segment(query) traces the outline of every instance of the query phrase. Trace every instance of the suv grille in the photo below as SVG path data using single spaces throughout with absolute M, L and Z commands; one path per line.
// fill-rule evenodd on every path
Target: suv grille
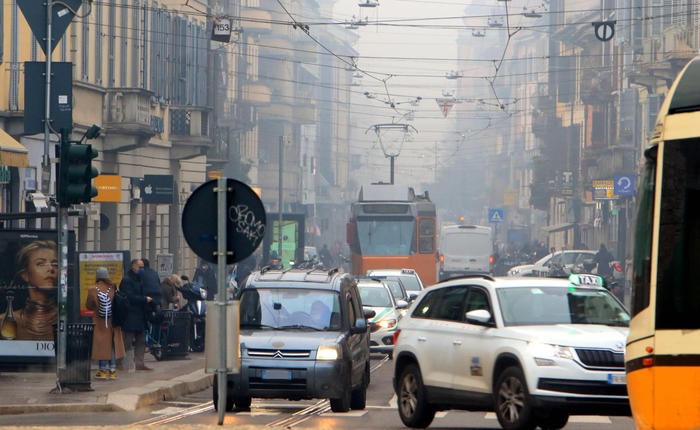
M 269 358 L 297 359 L 301 359 L 308 358 L 312 355 L 310 350 L 302 350 L 280 349 L 248 349 L 247 352 L 248 356 L 252 357 Z
M 607 350 L 589 349 L 581 349 L 577 348 L 575 350 L 582 363 L 587 366 L 605 368 L 615 368 L 624 369 L 624 354 Z

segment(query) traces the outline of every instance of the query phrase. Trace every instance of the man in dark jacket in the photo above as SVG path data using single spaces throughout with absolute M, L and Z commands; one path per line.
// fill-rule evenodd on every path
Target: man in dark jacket
M 144 267 L 143 260 L 136 259 L 131 261 L 131 266 L 120 283 L 119 290 L 127 296 L 129 304 L 129 312 L 122 328 L 126 357 L 134 356 L 135 370 L 141 370 L 150 371 L 152 369 L 145 366 L 144 361 L 146 333 L 146 305 L 153 301 L 152 297 L 145 294 L 142 279 L 142 275 Z
M 144 269 L 144 271 L 141 277 L 144 294 L 151 297 L 154 303 L 161 304 L 162 302 L 162 292 L 160 286 L 161 282 L 157 272 L 150 267 L 150 263 L 148 259 L 142 258 Z
M 612 254 L 609 252 L 604 244 L 600 244 L 600 248 L 598 252 L 594 257 L 594 261 L 597 265 L 597 274 L 604 277 L 609 277 L 612 273 L 612 269 L 609 264 L 612 262 L 613 258 Z
M 201 261 L 200 266 L 197 268 L 193 277 L 193 283 L 197 284 L 201 287 L 205 288 L 207 292 L 207 300 L 214 300 L 216 294 L 218 289 L 217 285 L 217 281 L 215 271 L 211 267 L 206 261 Z

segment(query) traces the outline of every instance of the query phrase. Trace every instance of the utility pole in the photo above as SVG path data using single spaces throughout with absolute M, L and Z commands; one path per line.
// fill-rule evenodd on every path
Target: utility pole
M 278 168 L 278 208 L 278 230 L 277 234 L 278 238 L 278 259 L 282 265 L 282 238 L 283 206 L 283 173 L 284 151 L 284 147 L 286 136 L 280 136 L 279 141 Z
M 390 184 L 393 185 L 395 184 L 395 159 L 398 155 L 389 155 L 390 161 Z
M 46 1 L 46 15 L 47 25 L 45 45 L 46 64 L 45 85 L 45 101 L 44 136 L 44 152 L 42 160 L 42 193 L 47 196 L 50 195 L 50 190 L 51 166 L 49 153 L 50 137 L 50 119 L 51 111 L 50 107 L 51 97 L 51 75 L 52 49 L 52 1 Z M 60 367 L 61 359 L 59 353 L 58 363 Z M 65 360 L 65 354 L 62 359 Z

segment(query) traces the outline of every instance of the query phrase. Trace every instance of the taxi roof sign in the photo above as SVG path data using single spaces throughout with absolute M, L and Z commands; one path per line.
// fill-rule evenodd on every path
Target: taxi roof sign
M 569 276 L 569 280 L 574 286 L 589 287 L 604 287 L 604 279 L 601 277 L 596 275 L 578 274 L 572 274 Z

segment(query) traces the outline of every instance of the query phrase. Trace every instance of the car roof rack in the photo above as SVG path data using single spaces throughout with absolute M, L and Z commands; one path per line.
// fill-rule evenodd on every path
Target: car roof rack
M 495 281 L 495 278 L 489 274 L 483 273 L 485 274 L 477 274 L 479 273 L 475 274 L 460 275 L 448 278 L 443 281 L 450 281 L 459 279 L 472 278 L 478 278 L 485 279 L 491 281 Z

